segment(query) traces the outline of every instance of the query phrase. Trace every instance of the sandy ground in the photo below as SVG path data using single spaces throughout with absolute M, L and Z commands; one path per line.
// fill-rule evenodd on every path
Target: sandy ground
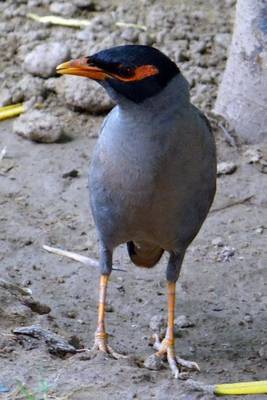
M 182 381 L 173 379 L 167 367 L 159 371 L 146 370 L 143 366 L 144 359 L 153 352 L 150 342 L 151 330 L 148 323 L 153 315 L 167 315 L 164 277 L 166 261 L 165 257 L 153 270 L 147 271 L 134 267 L 128 259 L 124 248 L 119 248 L 115 255 L 115 264 L 128 272 L 113 272 L 109 290 L 109 310 L 107 317 L 110 342 L 115 349 L 130 355 L 128 360 L 118 361 L 102 356 L 84 361 L 79 353 L 61 358 L 48 352 L 46 345 L 39 340 L 27 337 L 13 337 L 12 330 L 17 327 L 38 324 L 68 339 L 74 338 L 80 347 L 90 347 L 93 341 L 97 314 L 98 274 L 96 270 L 48 253 L 42 250 L 42 244 L 65 248 L 86 255 L 97 257 L 97 242 L 88 200 L 87 173 L 92 151 L 103 116 L 95 116 L 68 109 L 55 94 L 49 94 L 43 102 L 45 108 L 56 112 L 64 125 L 65 137 L 57 143 L 41 144 L 25 140 L 12 132 L 12 121 L 0 122 L 0 150 L 6 145 L 7 153 L 0 165 L 0 244 L 1 278 L 31 289 L 35 298 L 52 307 L 48 315 L 39 315 L 31 311 L 5 290 L 0 288 L 0 399 L 30 399 L 27 390 L 35 392 L 33 399 L 71 399 L 76 400 L 103 399 L 184 399 L 212 399 L 211 395 L 190 392 Z M 180 330 L 176 344 L 177 353 L 182 357 L 198 361 L 202 373 L 191 373 L 190 377 L 204 383 L 228 382 L 267 379 L 267 341 L 266 336 L 267 312 L 267 257 L 266 240 L 267 218 L 267 179 L 259 163 L 248 163 L 247 151 L 256 147 L 227 145 L 222 130 L 215 129 L 219 161 L 232 161 L 238 166 L 234 174 L 219 176 L 217 195 L 212 209 L 200 233 L 188 250 L 177 290 L 177 315 L 186 315 L 195 326 Z M 24 73 L 19 62 L 19 47 L 12 57 L 4 51 L 1 73 L 12 88 Z M 232 2 L 224 2 L 220 9 L 212 10 L 209 2 L 197 2 L 201 12 L 208 12 L 212 31 L 215 22 L 212 11 L 223 14 L 222 31 L 228 23 L 233 11 Z M 212 87 L 207 83 L 205 111 L 209 112 L 213 99 L 208 91 L 218 85 L 216 80 Z M 62 176 L 74 168 L 80 173 L 74 178 Z M 214 69 L 219 77 L 223 66 L 209 66 L 208 72 Z M 196 30 L 200 38 L 207 33 L 201 24 Z M 23 20 L 24 16 L 10 16 L 8 21 Z M 109 5 L 97 11 L 100 15 L 109 11 Z M 250 396 L 250 399 L 263 399 L 265 396 Z M 1 393 L 1 384 L 10 391 Z M 19 389 L 23 383 L 26 387 L 24 394 Z M 197 85 L 192 89 L 194 95 L 198 95 Z M 262 145 L 261 152 L 266 157 L 266 149 Z M 27 29 L 35 30 L 32 22 Z M 179 8 L 180 2 L 172 6 Z

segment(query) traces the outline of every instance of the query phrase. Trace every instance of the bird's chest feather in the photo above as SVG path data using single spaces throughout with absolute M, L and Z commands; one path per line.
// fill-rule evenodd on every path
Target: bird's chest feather
M 169 172 L 174 167 L 173 163 L 177 163 L 177 147 L 178 143 L 177 132 L 174 132 L 174 125 L 169 122 L 157 120 L 146 121 L 142 120 L 137 122 L 133 119 L 129 121 L 122 121 L 117 118 L 111 116 L 104 127 L 96 149 L 92 164 L 91 173 L 91 180 L 94 190 L 102 190 L 122 200 L 137 206 L 139 202 L 143 206 L 159 191 L 166 180 L 165 174 Z
M 165 241 L 174 243 L 177 238 L 177 228 L 173 229 L 173 220 L 178 227 L 186 226 L 183 216 L 190 215 L 195 221 L 193 228 L 200 225 L 201 216 L 205 214 L 209 207 L 210 201 L 210 181 L 214 179 L 214 156 L 210 157 L 208 151 L 210 134 L 204 125 L 197 126 L 194 112 L 190 113 L 190 120 L 183 114 L 176 116 L 161 114 L 147 120 L 140 118 L 132 119 L 125 121 L 119 119 L 114 110 L 104 125 L 93 157 L 89 179 L 92 209 L 97 228 L 106 239 L 114 245 L 138 238 L 160 242 Z M 188 240 L 193 236 L 192 231 L 181 234 Z M 200 210 L 198 204 L 203 205 L 204 211 Z

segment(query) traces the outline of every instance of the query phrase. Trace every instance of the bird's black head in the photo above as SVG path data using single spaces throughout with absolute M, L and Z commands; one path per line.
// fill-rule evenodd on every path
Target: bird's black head
M 161 91 L 175 75 L 179 74 L 179 67 L 161 52 L 153 47 L 140 45 L 125 45 L 115 47 L 101 51 L 91 56 L 76 60 L 72 60 L 57 67 L 57 72 L 61 74 L 69 74 L 83 76 L 96 80 L 108 89 L 109 87 L 119 94 L 136 103 L 140 103 L 147 98 L 155 95 Z

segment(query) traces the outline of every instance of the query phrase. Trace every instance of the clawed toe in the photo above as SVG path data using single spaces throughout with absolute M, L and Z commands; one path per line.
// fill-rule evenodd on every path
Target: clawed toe
M 197 363 L 192 361 L 185 360 L 175 355 L 174 345 L 166 338 L 160 341 L 159 337 L 156 333 L 154 336 L 155 342 L 154 347 L 158 352 L 154 355 L 162 360 L 167 359 L 170 368 L 175 378 L 182 377 L 181 371 L 188 370 L 197 371 L 201 371 Z
M 111 346 L 108 343 L 108 335 L 105 333 L 96 333 L 95 338 L 95 342 L 93 348 L 92 347 L 92 352 L 95 352 L 100 351 L 107 354 L 112 357 L 112 358 L 117 359 L 127 358 L 127 356 L 119 353 L 113 350 Z

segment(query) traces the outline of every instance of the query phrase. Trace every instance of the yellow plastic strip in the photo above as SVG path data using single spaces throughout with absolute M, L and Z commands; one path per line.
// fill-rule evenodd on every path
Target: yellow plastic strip
M 14 104 L 6 106 L 0 107 L 0 112 L 3 111 L 10 109 L 15 108 L 22 105 L 22 103 L 18 103 Z
M 215 395 L 244 395 L 263 394 L 267 394 L 267 380 L 263 381 L 245 382 L 236 383 L 222 384 L 215 385 L 214 392 Z
M 15 117 L 19 115 L 25 111 L 25 109 L 22 103 L 18 103 L 18 104 L 11 105 L 2 107 L 0 107 L 0 120 L 4 120 L 10 118 Z
M 78 28 L 84 27 L 89 25 L 91 21 L 87 20 L 82 20 L 70 18 L 64 18 L 57 16 L 52 15 L 44 16 L 40 16 L 36 14 L 32 13 L 27 13 L 27 17 L 32 19 L 38 22 L 48 24 L 58 25 L 67 27 Z

